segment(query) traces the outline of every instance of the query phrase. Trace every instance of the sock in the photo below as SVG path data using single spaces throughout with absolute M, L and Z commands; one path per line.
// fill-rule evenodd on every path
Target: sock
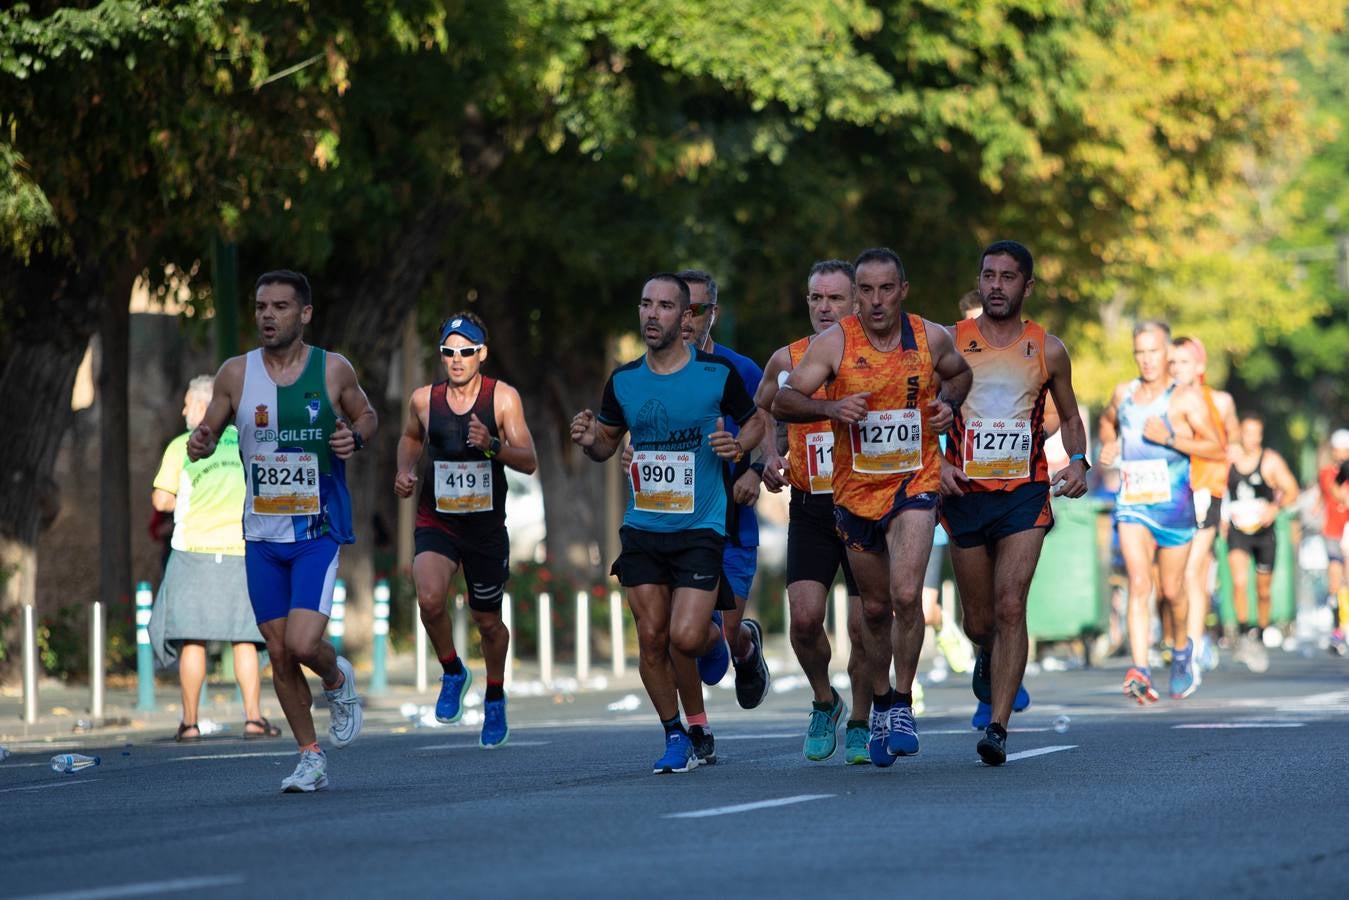
M 678 714 L 676 716 L 669 720 L 661 720 L 661 723 L 666 733 L 667 737 L 671 734 L 676 733 L 688 734 Z
M 319 744 L 316 741 L 310 744 L 301 746 L 299 748 L 300 752 L 309 751 L 320 753 L 322 752 Z
M 893 689 L 882 695 L 874 695 L 873 700 L 873 711 L 886 711 L 891 707 L 892 703 Z
M 1134 668 L 1146 678 L 1150 681 L 1151 677 L 1150 668 L 1146 666 L 1135 666 Z
M 488 679 L 484 698 L 485 702 L 491 702 L 505 700 L 504 689 L 504 681 L 498 680 Z
M 331 685 L 326 682 L 322 682 L 324 691 L 335 691 L 341 688 L 345 681 L 345 676 L 341 674 L 339 669 L 339 681 Z
M 1193 648 L 1193 642 L 1188 640 L 1183 649 L 1178 649 L 1173 651 L 1173 659 L 1180 661 L 1186 661 L 1190 658 Z
M 687 723 L 688 727 L 700 727 L 705 730 L 709 730 L 707 714 L 705 712 L 700 714 L 692 715 L 687 716 Z
M 454 676 L 462 674 L 464 670 L 463 662 L 454 650 L 448 655 L 439 659 L 445 674 Z
M 860 728 L 864 729 L 869 728 L 869 723 L 865 720 L 851 719 L 847 721 L 847 729 Z
M 1007 736 L 1007 731 L 1005 727 L 995 722 L 991 722 L 986 730 L 995 734 L 996 734 L 1005 740 Z
M 834 709 L 835 703 L 832 701 L 812 701 L 812 709 L 826 713 L 830 712 Z
M 893 695 L 896 705 L 907 706 L 912 707 L 913 703 L 912 693 L 901 693 L 895 692 Z

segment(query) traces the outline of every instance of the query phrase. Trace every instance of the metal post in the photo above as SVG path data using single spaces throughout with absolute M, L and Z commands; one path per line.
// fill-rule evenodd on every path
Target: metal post
M 387 643 L 388 639 L 391 591 L 387 579 L 378 579 L 373 594 L 373 636 L 372 651 L 373 669 L 370 684 L 370 693 L 375 694 L 384 693 L 387 689 Z
M 347 592 L 344 580 L 338 578 L 335 583 L 328 627 L 328 633 L 337 654 L 342 656 L 345 630 L 345 607 Z
M 609 599 L 611 642 L 612 670 L 615 677 L 621 677 L 625 674 L 626 662 L 626 655 L 624 621 L 621 591 L 611 588 L 608 595 Z
M 428 688 L 428 636 L 418 611 L 415 627 L 415 688 L 418 693 L 425 693 Z
M 464 659 L 468 659 L 467 645 L 468 641 L 468 627 L 469 613 L 466 607 L 464 595 L 455 595 L 453 607 L 452 636 L 457 654 Z M 509 622 L 506 626 L 509 630 Z
M 590 634 L 589 611 L 589 594 L 585 591 L 578 591 L 576 595 L 576 665 L 578 682 L 582 683 L 588 679 L 590 674 Z
M 106 645 L 104 604 L 100 601 L 95 601 L 90 608 L 90 682 L 91 696 L 90 709 L 91 719 L 97 724 L 104 718 L 105 682 L 105 655 Z
M 845 666 L 850 653 L 850 639 L 848 629 L 848 618 L 849 614 L 847 590 L 843 584 L 837 584 L 833 590 L 834 647 L 832 656 L 834 660 L 841 661 Z
M 551 614 L 551 596 L 546 592 L 538 594 L 538 646 L 540 673 L 541 679 L 545 685 L 550 685 L 553 681 L 553 640 Z
M 503 685 L 504 689 L 509 690 L 513 683 L 513 672 L 515 653 L 515 640 L 512 632 L 513 618 L 513 605 L 510 593 L 506 591 L 503 595 L 502 608 L 502 620 L 508 634 L 508 644 L 504 670 Z
M 153 652 L 150 642 L 148 627 L 152 613 L 153 595 L 150 582 L 142 581 L 137 584 L 135 597 L 136 603 L 137 668 L 138 700 L 135 710 L 148 712 L 155 710 L 155 694 Z
M 790 601 L 788 592 L 784 589 L 782 595 L 783 623 L 783 657 L 784 661 L 789 661 L 794 659 L 794 652 L 791 643 L 791 622 Z
M 35 607 L 31 604 L 24 604 L 23 609 L 22 661 L 23 669 L 23 721 L 27 724 L 35 724 L 38 717 L 38 663 L 37 640 L 37 617 Z
M 942 620 L 949 627 L 956 622 L 956 610 L 955 587 L 952 580 L 947 579 L 942 582 L 941 589 L 941 596 Z

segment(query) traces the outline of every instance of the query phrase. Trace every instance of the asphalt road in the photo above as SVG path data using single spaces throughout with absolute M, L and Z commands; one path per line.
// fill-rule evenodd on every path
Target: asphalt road
M 610 713 L 615 692 L 514 699 L 511 746 L 494 753 L 480 750 L 473 727 L 418 728 L 392 710 L 371 712 L 361 739 L 345 750 L 329 751 L 330 791 L 286 796 L 277 789 L 296 761 L 288 738 L 265 742 L 216 737 L 188 747 L 160 739 L 83 746 L 104 764 L 74 775 L 56 775 L 46 764 L 52 749 L 20 751 L 0 766 L 0 896 L 88 898 L 140 896 L 350 896 L 665 897 L 688 892 L 730 896 L 1247 897 L 1344 897 L 1349 865 L 1349 661 L 1279 654 L 1269 672 L 1221 671 L 1191 699 L 1139 709 L 1119 695 L 1116 669 L 1039 674 L 1027 680 L 1036 703 L 1013 719 L 1009 764 L 994 770 L 977 762 L 967 681 L 928 687 L 928 713 L 919 719 L 922 752 L 885 770 L 804 761 L 800 751 L 808 695 L 800 690 L 777 693 L 758 711 L 740 712 L 730 691 L 712 690 L 709 703 L 720 763 L 680 777 L 649 774 L 663 742 L 650 708 Z M 1067 732 L 1055 732 L 1052 721 L 1069 716 Z

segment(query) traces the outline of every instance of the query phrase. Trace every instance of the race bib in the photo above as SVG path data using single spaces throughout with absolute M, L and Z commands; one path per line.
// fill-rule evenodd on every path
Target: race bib
M 1240 531 L 1247 534 L 1254 534 L 1260 531 L 1266 508 L 1266 501 L 1260 498 L 1248 498 L 1230 500 L 1228 511 L 1231 525 Z
M 629 471 L 635 509 L 642 511 L 669 514 L 690 514 L 694 512 L 695 485 L 695 454 L 690 452 L 652 451 L 635 451 Z
M 252 489 L 252 513 L 256 515 L 290 516 L 295 515 L 315 515 L 321 512 L 318 459 L 314 454 L 299 452 L 256 453 L 250 458 L 249 476 Z
M 1028 478 L 1030 474 L 1031 433 L 1029 420 L 971 419 L 966 422 L 963 469 L 970 479 L 1013 479 Z
M 437 511 L 446 514 L 459 514 L 492 511 L 493 505 L 492 462 L 483 460 L 473 461 L 435 461 L 435 498 Z
M 807 454 L 807 472 L 809 484 L 810 494 L 832 494 L 832 482 L 834 447 L 834 436 L 832 430 L 808 433 L 805 437 L 805 443 Z
M 1172 495 L 1167 462 L 1163 459 L 1124 461 L 1120 465 L 1121 483 L 1117 503 L 1128 505 L 1146 505 L 1169 502 Z
M 860 473 L 889 474 L 916 471 L 922 467 L 922 426 L 921 411 L 916 409 L 870 411 L 862 421 L 851 426 L 850 431 L 853 470 Z

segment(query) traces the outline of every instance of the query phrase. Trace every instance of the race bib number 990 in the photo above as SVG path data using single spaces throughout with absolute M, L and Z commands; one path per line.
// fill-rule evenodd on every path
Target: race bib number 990
M 861 473 L 888 474 L 916 471 L 922 467 L 922 420 L 920 410 L 914 409 L 870 411 L 863 420 L 851 426 L 850 433 L 854 470 Z
M 1017 479 L 1030 477 L 1031 434 L 1029 420 L 970 419 L 966 424 L 963 470 L 967 477 L 974 479 Z
M 695 496 L 695 456 L 692 452 L 635 451 L 629 471 L 635 508 L 641 511 L 671 514 L 690 514 L 694 512 Z
M 490 461 L 442 461 L 435 461 L 435 498 L 437 511 L 446 514 L 459 514 L 492 511 L 493 505 L 492 465 Z
M 249 476 L 252 489 L 252 512 L 256 515 L 316 515 L 321 511 L 318 462 L 314 453 L 257 453 L 250 458 Z

